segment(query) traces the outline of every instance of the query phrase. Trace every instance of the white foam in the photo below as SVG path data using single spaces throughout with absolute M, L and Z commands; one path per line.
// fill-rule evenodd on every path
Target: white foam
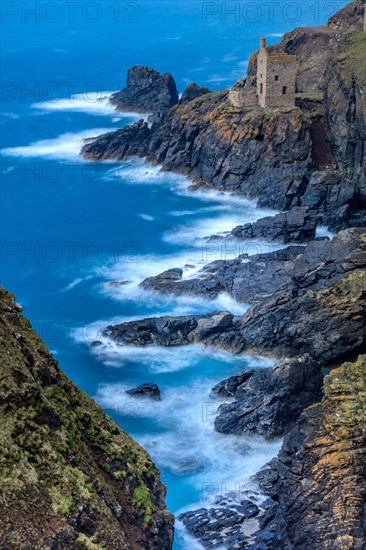
M 159 432 L 142 435 L 136 434 L 137 439 L 148 451 L 159 467 L 170 470 L 173 474 L 187 476 L 191 485 L 201 492 L 205 484 L 214 484 L 217 488 L 212 496 L 231 491 L 235 491 L 238 487 L 242 489 L 250 483 L 249 479 L 263 465 L 274 456 L 279 449 L 280 441 L 266 442 L 261 438 L 219 434 L 214 429 L 214 419 L 223 400 L 209 398 L 209 392 L 216 381 L 201 375 L 188 384 L 169 387 L 160 386 L 162 401 L 142 400 L 124 393 L 134 385 L 120 384 L 105 384 L 100 386 L 95 397 L 98 403 L 105 407 L 121 412 L 129 407 L 133 408 L 135 420 L 143 422 L 145 418 L 153 421 Z M 242 356 L 243 366 L 259 366 L 261 362 L 248 356 Z M 212 498 L 204 491 L 197 506 L 209 506 Z M 197 365 L 197 360 L 191 355 L 194 349 L 185 349 L 185 354 Z M 264 361 L 261 366 L 268 366 L 270 362 Z M 146 355 L 145 362 L 140 368 L 146 368 Z M 236 357 L 238 369 L 240 361 Z M 146 373 L 146 381 L 150 380 Z M 195 507 L 191 502 L 190 508 Z M 148 357 L 151 350 L 147 350 Z
M 334 237 L 335 233 L 331 231 L 325 226 L 320 226 L 318 225 L 316 229 L 316 237 L 328 237 L 331 239 Z
M 163 238 L 166 242 L 183 245 L 202 247 L 202 240 L 214 235 L 219 236 L 224 236 L 230 232 L 235 226 L 253 222 L 262 217 L 273 214 L 273 211 L 255 208 L 254 205 L 244 201 L 239 205 L 237 204 L 235 209 L 230 203 L 226 207 L 221 207 L 222 212 L 221 216 L 211 216 L 206 218 L 202 218 L 186 224 L 175 227 L 165 233 Z
M 75 94 L 67 98 L 59 98 L 52 100 L 34 103 L 32 104 L 32 108 L 45 113 L 59 111 L 68 112 L 66 111 L 86 113 L 96 116 L 113 116 L 114 122 L 124 119 L 138 120 L 143 118 L 147 120 L 147 116 L 132 112 L 121 113 L 116 110 L 116 106 L 110 102 L 110 98 L 113 92 L 108 91 L 106 92 L 90 92 L 82 94 Z
M 11 157 L 36 158 L 38 157 L 59 160 L 69 160 L 82 162 L 80 155 L 80 150 L 84 144 L 84 140 L 92 138 L 101 134 L 117 130 L 117 128 L 96 128 L 74 133 L 65 133 L 53 139 L 43 140 L 34 142 L 29 145 L 2 149 L 2 153 Z
M 77 278 L 76 278 L 70 283 L 60 290 L 60 292 L 66 292 L 73 289 L 74 288 L 80 284 L 84 279 L 79 277 Z
M 146 221 L 153 221 L 156 219 L 152 216 L 147 214 L 140 213 L 139 216 L 142 219 Z

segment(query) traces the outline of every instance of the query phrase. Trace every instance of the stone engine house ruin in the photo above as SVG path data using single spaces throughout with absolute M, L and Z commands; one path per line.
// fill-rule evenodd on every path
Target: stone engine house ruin
M 260 44 L 260 49 L 257 61 L 257 88 L 258 104 L 264 108 L 278 107 L 295 105 L 295 90 L 296 68 L 296 56 L 290 55 L 283 53 L 276 53 L 270 54 L 267 52 L 265 39 L 261 37 Z
M 260 49 L 257 58 L 257 70 L 256 85 L 246 83 L 244 79 L 236 83 L 229 91 L 229 99 L 232 105 L 237 108 L 258 105 L 264 109 L 271 108 L 278 108 L 295 106 L 295 86 L 297 70 L 296 56 L 280 52 L 269 53 L 266 48 L 266 42 L 264 38 L 260 38 Z

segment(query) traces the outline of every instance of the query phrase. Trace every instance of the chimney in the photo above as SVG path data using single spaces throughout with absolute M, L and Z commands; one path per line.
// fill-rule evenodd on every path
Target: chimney
M 260 49 L 265 49 L 266 45 L 266 39 L 264 38 L 260 38 Z

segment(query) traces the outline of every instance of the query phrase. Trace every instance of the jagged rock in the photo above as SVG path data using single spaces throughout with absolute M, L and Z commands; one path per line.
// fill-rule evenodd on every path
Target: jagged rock
M 232 237 L 243 239 L 250 239 L 254 238 L 285 243 L 301 243 L 309 241 L 315 238 L 317 222 L 317 215 L 315 211 L 311 210 L 307 207 L 293 207 L 290 211 L 267 217 L 260 219 L 256 222 L 235 227 L 231 232 Z
M 127 87 L 121 91 L 112 95 L 110 101 L 119 111 L 132 111 L 142 113 L 162 113 L 178 103 L 178 93 L 174 79 L 171 74 L 167 73 L 162 75 L 157 71 L 149 67 L 135 66 L 128 71 L 127 82 Z
M 82 153 L 85 158 L 92 160 L 107 158 L 122 159 L 137 155 L 155 163 L 162 164 L 165 170 L 174 170 L 188 175 L 197 183 L 258 199 L 258 205 L 287 210 L 297 206 L 309 206 L 328 224 L 338 226 L 338 209 L 349 206 L 341 227 L 352 226 L 352 218 L 365 219 L 366 202 L 365 153 L 365 117 L 363 93 L 365 82 L 363 67 L 364 36 L 363 31 L 363 7 L 358 13 L 354 2 L 342 10 L 328 26 L 313 28 L 300 28 L 284 35 L 280 44 L 268 48 L 271 53 L 276 51 L 296 55 L 298 64 L 296 86 L 301 95 L 298 104 L 302 107 L 270 111 L 260 109 L 250 100 L 246 107 L 236 108 L 229 104 L 227 91 L 202 95 L 193 102 L 182 104 L 170 109 L 154 124 L 149 133 L 141 126 L 130 134 L 128 129 L 121 130 L 118 137 L 123 145 L 119 147 L 113 140 L 100 137 L 83 147 Z M 255 53 L 249 63 L 248 76 L 242 85 L 242 92 L 251 97 L 255 88 L 256 58 Z M 353 25 L 339 24 L 342 20 L 353 20 Z
M 90 160 L 120 159 L 125 156 L 143 156 L 147 154 L 148 139 L 151 134 L 151 130 L 146 122 L 140 120 L 134 124 L 125 128 L 99 136 L 95 141 L 86 140 L 85 144 L 82 149 L 83 154 L 87 154 Z
M 203 272 L 206 277 L 188 281 L 191 287 L 197 294 L 202 293 L 215 295 L 218 291 L 227 290 L 235 297 L 240 293 L 242 301 L 252 300 L 255 305 L 243 316 L 234 316 L 229 312 L 214 313 L 207 315 L 153 318 L 134 321 L 108 327 L 108 333 L 117 343 L 132 344 L 141 346 L 155 344 L 166 346 L 181 345 L 198 342 L 219 347 L 237 353 L 245 350 L 257 352 L 269 351 L 274 355 L 292 357 L 307 354 L 322 365 L 341 359 L 346 354 L 355 351 L 363 345 L 365 317 L 364 271 L 366 264 L 366 239 L 361 229 L 352 229 L 340 234 L 331 241 L 312 242 L 305 247 L 294 247 L 245 260 L 223 261 L 212 262 Z M 183 281 L 173 282 L 168 289 L 179 288 Z M 188 290 L 184 283 L 183 290 Z
M 285 437 L 279 456 L 271 461 L 266 469 L 257 474 L 256 478 L 270 498 L 267 504 L 267 521 L 262 523 L 261 530 L 256 533 L 256 544 L 248 547 L 252 550 L 257 550 L 265 540 L 270 548 L 274 548 L 273 533 L 282 534 L 283 540 L 281 548 L 298 548 L 302 550 L 310 547 L 316 550 L 331 549 L 361 549 L 365 548 L 366 532 L 364 520 L 364 512 L 366 497 L 366 434 L 365 430 L 366 412 L 365 403 L 366 357 L 361 355 L 355 363 L 347 363 L 331 372 L 325 379 L 323 401 L 305 409 L 294 429 Z
M 211 393 L 212 396 L 229 397 L 234 397 L 237 390 L 239 386 L 240 386 L 250 378 L 255 373 L 255 369 L 249 369 L 222 381 L 221 381 L 212 388 Z
M 297 294 L 290 290 L 279 292 L 272 297 L 256 306 L 245 315 L 242 321 L 241 337 L 245 341 L 248 350 L 261 350 L 270 349 L 272 353 L 279 354 L 301 355 L 307 353 L 322 364 L 332 363 L 340 360 L 344 357 L 361 350 L 365 343 L 364 329 L 366 320 L 366 314 L 365 271 L 356 269 L 349 274 L 345 273 L 337 283 L 322 290 L 315 290 L 309 289 Z
M 179 104 L 182 105 L 190 102 L 205 94 L 210 93 L 210 90 L 207 88 L 198 86 L 196 83 L 190 83 L 186 88 L 183 93 L 179 101 Z
M 141 287 L 149 289 L 160 290 L 160 287 L 165 288 L 166 284 L 175 281 L 182 280 L 183 270 L 178 268 L 173 268 L 168 270 L 167 270 L 156 276 L 150 277 L 144 280 L 140 285 Z
M 202 295 L 213 298 L 222 292 L 227 292 L 239 302 L 254 304 L 266 299 L 282 289 L 293 295 L 301 294 L 309 289 L 318 290 L 334 284 L 346 274 L 355 269 L 366 269 L 366 247 L 363 237 L 363 229 L 346 230 L 337 235 L 331 240 L 317 240 L 310 243 L 306 246 L 294 246 L 268 253 L 260 253 L 249 257 L 243 253 L 233 260 L 217 260 L 206 265 L 198 274 L 196 278 L 186 278 L 182 280 L 166 280 L 159 277 L 147 279 L 142 283 L 145 288 L 175 295 L 185 294 Z
M 154 344 L 164 346 L 178 346 L 196 342 L 203 342 L 225 348 L 228 344 L 230 351 L 241 352 L 245 343 L 240 339 L 236 340 L 234 333 L 236 324 L 240 323 L 240 319 L 235 317 L 229 312 L 221 312 L 207 315 L 188 316 L 170 317 L 172 316 L 155 317 L 141 320 L 131 321 L 107 327 L 107 333 L 112 339 L 121 344 L 132 344 L 138 346 L 144 346 Z M 225 341 L 228 336 L 229 342 Z
M 147 398 L 160 401 L 161 397 L 159 387 L 155 384 L 151 383 L 146 383 L 134 388 L 126 391 L 126 393 L 135 397 L 143 398 Z
M 302 411 L 308 406 L 319 400 L 321 395 L 322 378 L 319 365 L 307 356 L 289 360 L 285 360 L 272 368 L 266 368 L 254 369 L 235 376 L 221 383 L 226 390 L 230 387 L 234 389 L 235 401 L 231 403 L 221 405 L 215 421 L 215 429 L 221 433 L 242 435 L 247 434 L 254 435 L 258 434 L 267 438 L 280 437 L 292 427 Z M 216 386 L 213 391 L 222 393 L 222 386 Z M 241 377 L 243 382 L 237 385 Z

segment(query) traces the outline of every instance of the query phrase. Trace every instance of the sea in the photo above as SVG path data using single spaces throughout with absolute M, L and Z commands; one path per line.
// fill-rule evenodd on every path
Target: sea
M 207 240 L 210 235 L 223 235 L 237 225 L 254 221 L 274 211 L 257 208 L 256 203 L 224 192 L 189 192 L 190 179 L 136 159 L 125 162 L 87 163 L 78 156 L 84 140 L 138 121 L 143 115 L 116 112 L 107 98 L 125 85 L 127 70 L 134 65 L 142 65 L 173 74 L 180 94 L 191 81 L 215 91 L 226 89 L 246 74 L 249 58 L 263 35 L 271 45 L 295 27 L 321 25 L 347 1 L 264 1 L 208 2 L 193 0 L 80 1 L 76 2 L 50 1 L 1 2 L 1 58 L 2 70 L 1 133 L 1 282 L 24 308 L 24 312 L 69 377 L 101 406 L 119 425 L 146 448 L 161 471 L 161 477 L 167 488 L 167 506 L 177 517 L 183 510 L 211 506 L 220 495 L 251 488 L 251 476 L 276 454 L 282 442 L 220 434 L 214 430 L 214 419 L 221 402 L 210 397 L 210 389 L 219 381 L 247 368 L 271 366 L 272 359 L 244 354 L 236 355 L 198 345 L 170 348 L 117 346 L 103 332 L 107 325 L 157 315 L 199 314 L 225 310 L 241 315 L 249 308 L 225 293 L 212 300 L 203 298 L 162 296 L 142 290 L 138 283 L 171 267 L 184 268 L 184 277 L 194 277 L 208 262 L 274 250 L 274 245 L 263 242 L 230 246 Z M 161 401 L 137 400 L 124 392 L 143 383 L 157 383 L 161 391 Z M 193 550 L 201 548 L 177 520 L 174 550 Z

